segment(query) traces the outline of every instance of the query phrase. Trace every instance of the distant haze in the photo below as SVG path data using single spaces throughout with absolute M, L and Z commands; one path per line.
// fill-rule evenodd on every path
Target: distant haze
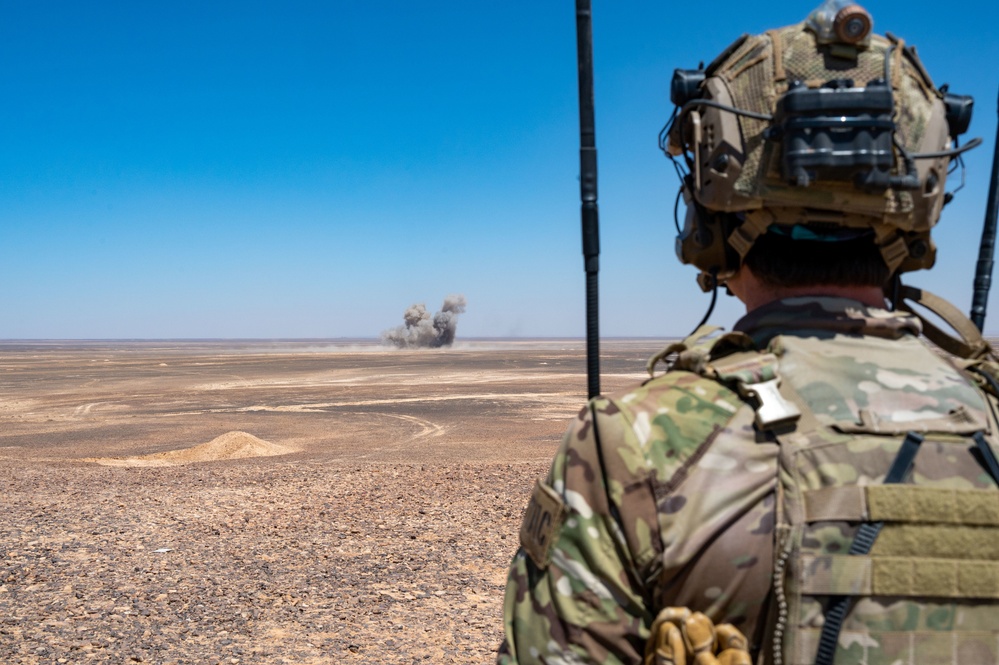
M 401 348 L 437 348 L 449 346 L 454 342 L 457 325 L 457 316 L 465 311 L 467 301 L 463 295 L 450 295 L 445 299 L 441 309 L 431 317 L 423 303 L 414 304 L 405 311 L 403 316 L 405 324 L 383 332 L 382 337 L 383 341 Z

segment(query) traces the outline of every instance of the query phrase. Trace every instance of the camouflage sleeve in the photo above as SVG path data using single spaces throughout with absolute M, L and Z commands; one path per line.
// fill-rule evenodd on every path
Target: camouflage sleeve
M 644 552 L 635 553 L 610 507 L 603 478 L 605 468 L 598 445 L 590 408 L 584 408 L 566 433 L 546 481 L 536 487 L 526 513 L 521 535 L 522 546 L 511 563 L 506 592 L 504 614 L 506 637 L 497 661 L 501 665 L 544 663 L 550 665 L 597 662 L 612 664 L 640 662 L 651 619 L 641 587 L 640 561 L 651 559 L 653 540 L 646 535 Z M 604 411 L 614 408 L 611 403 L 597 399 L 593 406 Z M 600 436 L 607 438 L 610 427 L 602 421 Z M 650 494 L 646 511 L 656 508 Z
M 598 663 L 635 665 L 641 661 L 653 618 L 663 599 L 663 520 L 679 505 L 672 493 L 685 465 L 697 458 L 697 451 L 730 421 L 740 401 L 718 384 L 685 372 L 672 372 L 615 399 L 597 398 L 581 411 L 564 436 L 546 481 L 536 484 L 521 527 L 521 546 L 510 567 L 504 605 L 505 639 L 496 662 L 500 665 Z

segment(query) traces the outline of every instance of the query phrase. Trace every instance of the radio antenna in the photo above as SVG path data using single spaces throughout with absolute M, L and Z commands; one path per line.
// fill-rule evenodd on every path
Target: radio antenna
M 994 250 L 997 232 L 997 214 L 999 214 L 999 127 L 997 133 L 987 203 L 986 215 L 981 238 L 979 256 L 976 269 L 972 306 L 970 316 L 972 321 L 980 331 L 984 331 L 984 324 L 993 268 Z M 999 113 L 999 105 L 996 112 Z
M 595 136 L 591 8 L 589 0 L 576 0 L 577 59 L 578 63 L 580 130 L 580 182 L 582 241 L 586 279 L 587 351 L 587 366 L 588 398 L 600 395 L 599 357 L 598 275 L 599 269 L 599 235 L 597 193 L 597 163 Z

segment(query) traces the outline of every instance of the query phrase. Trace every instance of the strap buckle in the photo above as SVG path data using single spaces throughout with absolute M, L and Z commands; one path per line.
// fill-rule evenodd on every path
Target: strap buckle
M 752 384 L 739 383 L 738 387 L 743 397 L 755 399 L 757 405 L 755 412 L 755 423 L 760 430 L 767 431 L 796 422 L 801 417 L 801 412 L 796 405 L 784 398 L 778 390 L 780 378 L 775 378 L 770 380 Z

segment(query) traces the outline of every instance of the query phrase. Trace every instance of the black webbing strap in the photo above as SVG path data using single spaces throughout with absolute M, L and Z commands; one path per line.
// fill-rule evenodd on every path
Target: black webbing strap
M 973 435 L 978 450 L 982 458 L 982 461 L 993 480 L 999 485 L 999 463 L 991 447 L 987 442 L 981 430 Z M 999 399 L 999 382 L 987 371 L 980 367 L 973 366 L 969 369 L 985 379 L 992 389 L 992 394 Z M 999 417 L 996 412 L 995 405 L 991 398 L 986 394 L 985 398 L 990 408 L 994 423 L 999 424 Z
M 978 450 L 982 458 L 982 462 L 994 481 L 999 485 L 999 464 L 993 451 L 985 439 L 983 434 L 980 430 L 973 435 Z
M 832 665 L 841 628 L 852 603 L 850 596 L 836 596 L 831 601 L 829 610 L 825 613 L 825 619 L 819 642 L 815 665 Z M 884 484 L 900 484 L 909 473 L 924 437 L 914 432 L 908 432 L 884 480 Z M 883 522 L 864 522 L 859 528 L 848 553 L 852 555 L 865 555 L 869 554 L 883 526 Z

